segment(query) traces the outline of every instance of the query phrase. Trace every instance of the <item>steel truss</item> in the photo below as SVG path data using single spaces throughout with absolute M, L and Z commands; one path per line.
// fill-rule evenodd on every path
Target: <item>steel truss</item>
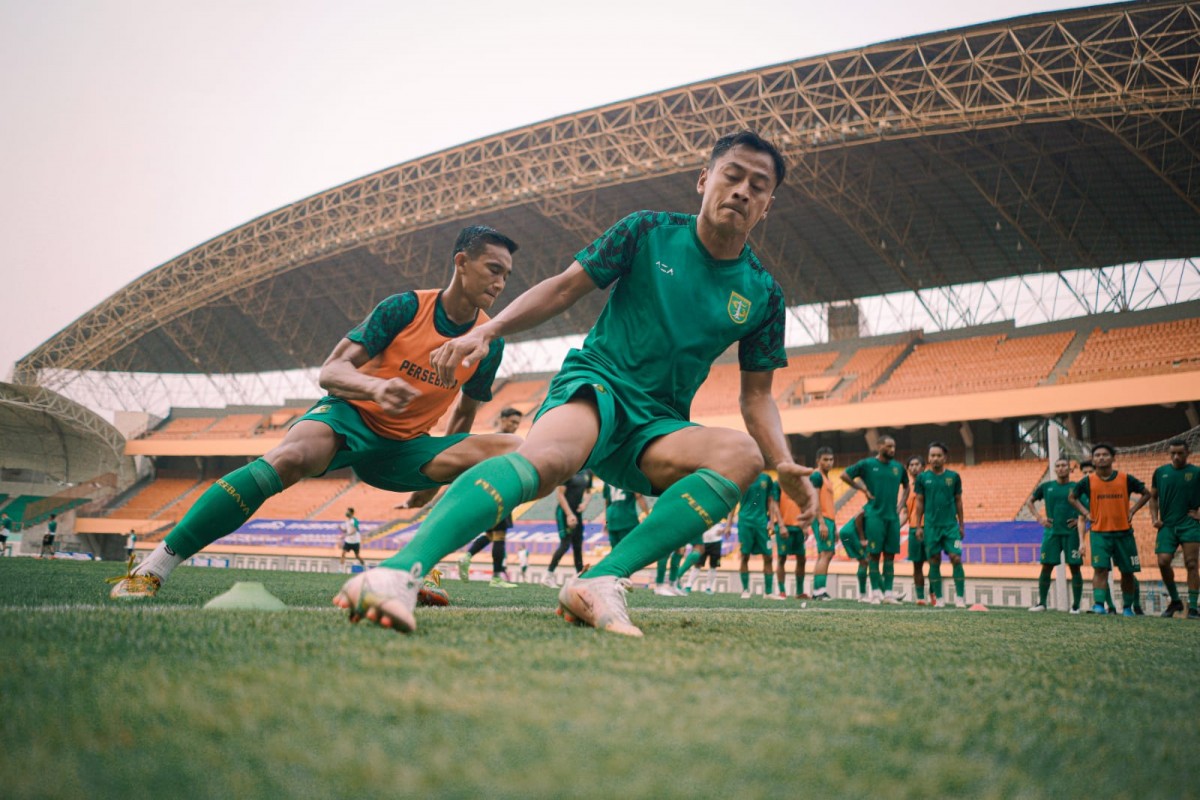
M 197 311 L 226 304 L 257 313 L 272 306 L 273 278 L 366 245 L 372 252 L 400 255 L 415 274 L 442 275 L 442 262 L 414 233 L 484 212 L 533 205 L 567 229 L 593 235 L 601 229 L 592 205 L 598 189 L 695 170 L 716 136 L 741 126 L 758 129 L 779 143 L 800 176 L 800 191 L 838 216 L 924 305 L 927 291 L 908 272 L 929 248 L 913 224 L 924 203 L 882 164 L 853 175 L 850 153 L 866 145 L 905 140 L 920 151 L 931 176 L 948 167 L 947 148 L 965 148 L 990 168 L 970 178 L 1013 234 L 1014 249 L 1030 248 L 1031 270 L 1055 268 L 1054 253 L 1038 253 L 1034 227 L 1055 226 L 1062 242 L 1074 242 L 1071 226 L 1089 200 L 1061 169 L 1052 185 L 1033 184 L 1027 176 L 1059 169 L 1046 152 L 1016 139 L 1001 149 L 972 140 L 980 133 L 1073 119 L 1117 140 L 1199 213 L 1195 109 L 1200 106 L 1200 7 L 1199 1 L 1093 7 L 935 34 L 745 72 L 566 116 L 479 140 L 375 173 L 264 215 L 166 263 L 106 300 L 17 363 L 16 380 L 62 388 L 101 365 L 121 370 L 121 352 L 146 333 L 191 319 L 169 336 L 188 340 L 220 325 L 218 314 Z M 308 334 L 300 323 L 280 317 L 259 326 L 292 353 Z M 326 296 L 361 316 L 371 299 L 354 296 L 353 281 L 344 281 Z M 951 288 L 942 290 L 947 307 L 963 321 L 972 318 L 970 305 Z M 806 299 L 806 286 L 784 286 L 793 302 Z M 1074 253 L 1076 261 L 1102 267 L 1095 254 Z M 789 257 L 803 261 L 811 255 L 795 242 Z M 331 290 L 315 278 L 303 293 Z M 968 270 L 972 261 L 968 247 L 957 244 Z M 222 364 L 209 360 L 198 368 L 221 372 Z M 1030 162 L 1031 170 L 1017 170 L 1010 160 Z M 876 181 L 890 191 L 872 191 Z

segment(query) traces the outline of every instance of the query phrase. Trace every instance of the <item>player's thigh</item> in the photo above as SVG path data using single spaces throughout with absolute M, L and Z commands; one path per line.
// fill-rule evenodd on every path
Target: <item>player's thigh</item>
M 763 462 L 761 452 L 754 440 L 744 432 L 723 428 L 711 428 L 694 425 L 661 436 L 651 442 L 644 448 L 638 461 L 638 467 L 650 481 L 653 487 L 660 492 L 680 479 L 701 469 L 710 469 L 735 483 L 743 493 L 762 470 Z
M 337 432 L 327 424 L 314 420 L 302 419 L 290 428 L 282 441 L 263 456 L 264 460 L 274 468 L 284 486 L 290 486 L 303 478 L 319 475 L 325 472 L 337 453 L 343 440 Z
M 519 436 L 508 434 L 485 434 L 466 437 L 440 452 L 421 467 L 421 471 L 431 480 L 439 484 L 450 483 L 463 472 L 486 459 L 507 454 L 516 450 L 523 440 Z
M 1114 563 L 1123 574 L 1132 574 L 1141 571 L 1140 558 L 1134 537 L 1130 535 L 1116 537 L 1112 547 Z
M 544 496 L 575 474 L 584 466 L 597 441 L 600 430 L 600 418 L 595 399 L 585 394 L 577 394 L 573 399 L 540 415 L 516 451 L 531 463 L 538 472 L 540 481 L 539 496 Z
M 1200 563 L 1200 542 L 1185 542 L 1182 546 L 1183 556 L 1185 567 L 1190 570 L 1195 570 Z

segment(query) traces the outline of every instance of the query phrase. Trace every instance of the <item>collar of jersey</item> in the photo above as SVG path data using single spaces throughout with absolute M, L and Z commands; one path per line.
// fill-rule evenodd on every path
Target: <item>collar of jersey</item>
M 726 268 L 738 266 L 744 262 L 749 251 L 749 245 L 745 245 L 737 258 L 725 260 L 713 258 L 698 235 L 696 215 L 690 215 L 688 219 L 688 227 L 696 247 L 710 266 L 717 268 Z
M 440 335 L 452 338 L 463 335 L 473 327 L 477 320 L 478 314 L 469 322 L 459 325 L 450 320 L 446 313 L 442 301 L 444 290 L 438 293 L 435 304 L 434 324 L 435 328 Z

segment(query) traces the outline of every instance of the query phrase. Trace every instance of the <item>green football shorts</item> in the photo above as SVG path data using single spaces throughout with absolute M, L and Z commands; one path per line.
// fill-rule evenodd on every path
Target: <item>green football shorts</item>
M 940 559 L 942 553 L 961 557 L 962 553 L 960 532 L 957 523 L 951 525 L 939 526 L 927 526 L 924 531 L 924 539 L 926 560 Z
M 1140 561 L 1132 529 L 1120 532 L 1090 532 L 1091 552 L 1091 564 L 1094 569 L 1110 569 L 1114 564 L 1121 573 L 1135 573 L 1140 571 Z
M 816 542 L 817 553 L 836 551 L 837 536 L 835 521 L 830 518 L 821 518 L 819 517 L 814 519 L 812 526 Z M 823 525 L 819 523 L 823 521 Z
M 770 555 L 771 551 L 767 528 L 758 529 L 739 525 L 738 530 L 738 538 L 742 555 Z
M 877 518 L 867 513 L 865 520 L 865 529 L 869 552 L 873 554 L 898 554 L 900 550 L 899 522 L 898 518 Z
M 326 472 L 350 466 L 356 475 L 368 485 L 388 491 L 407 492 L 438 487 L 445 484 L 431 480 L 424 473 L 422 468 L 441 453 L 469 436 L 465 433 L 436 437 L 425 434 L 406 440 L 399 440 L 382 437 L 370 429 L 362 419 L 354 406 L 340 398 L 328 396 L 319 401 L 295 422 L 311 420 L 326 424 L 341 438 L 341 444 L 331 463 L 326 468 Z
M 861 543 L 856 529 L 852 521 L 844 526 L 839 533 L 844 548 L 847 555 L 855 560 L 862 561 L 867 559 L 867 552 Z
M 1066 530 L 1052 527 L 1045 530 L 1039 560 L 1042 565 L 1057 565 L 1061 562 L 1071 565 L 1082 565 L 1083 561 L 1078 531 L 1072 530 Z
M 907 540 L 908 553 L 907 560 L 912 561 L 923 562 L 927 560 L 924 541 L 916 537 L 914 527 L 910 525 L 908 529 Z
M 797 526 L 786 526 L 786 536 L 777 536 L 777 548 L 778 554 L 781 558 L 796 554 L 802 555 L 806 555 L 805 545 L 806 533 L 804 528 Z
M 1179 525 L 1171 526 L 1165 525 L 1159 530 L 1157 535 L 1155 553 L 1173 554 L 1182 544 L 1200 542 L 1200 522 L 1190 517 L 1185 522 Z

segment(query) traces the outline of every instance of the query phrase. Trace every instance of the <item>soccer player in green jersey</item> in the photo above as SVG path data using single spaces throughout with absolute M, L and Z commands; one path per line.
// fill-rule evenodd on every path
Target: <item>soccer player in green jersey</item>
M 468 581 L 472 558 L 490 544 L 493 566 L 493 576 L 489 585 L 494 588 L 515 588 L 516 584 L 508 581 L 505 567 L 507 531 L 513 527 L 513 521 L 511 513 L 471 543 L 466 552 L 456 563 L 460 580 Z M 497 424 L 498 432 L 506 434 L 515 434 L 523 418 L 523 412 L 513 407 L 507 407 L 500 412 Z
M 928 468 L 918 476 L 915 487 L 917 497 L 914 515 L 918 525 L 917 539 L 923 541 L 929 568 L 930 595 L 940 604 L 942 597 L 941 561 L 943 552 L 950 557 L 956 597 L 955 603 L 958 608 L 965 608 L 965 573 L 962 563 L 962 541 L 965 537 L 965 521 L 962 497 L 962 484 L 959 474 L 944 467 L 948 450 L 943 442 L 931 442 L 927 456 Z
M 1200 468 L 1188 463 L 1189 447 L 1185 439 L 1176 439 L 1169 442 L 1170 463 L 1157 468 L 1152 476 L 1150 508 L 1154 526 L 1158 531 L 1155 551 L 1162 579 L 1171 599 L 1162 616 L 1170 617 L 1183 609 L 1176 584 L 1172 562 L 1177 549 L 1182 548 L 1188 583 L 1188 619 L 1200 619 L 1200 611 L 1197 606 L 1200 595 L 1200 570 L 1197 565 L 1200 554 Z
M 558 594 L 563 619 L 634 637 L 642 633 L 628 618 L 625 596 L 631 574 L 694 539 L 729 513 L 764 466 L 776 469 L 785 490 L 812 514 L 813 494 L 807 469 L 794 463 L 771 391 L 773 371 L 787 364 L 782 343 L 786 318 L 783 292 L 747 244 L 750 231 L 768 214 L 775 190 L 785 178 L 786 165 L 775 147 L 751 131 L 744 131 L 719 138 L 698 178 L 699 215 L 639 211 L 623 219 L 581 252 L 565 271 L 534 286 L 488 323 L 435 352 L 432 365 L 444 372 L 481 358 L 495 338 L 527 330 L 561 313 L 595 289 L 609 290 L 607 301 L 581 349 L 569 352 L 519 452 L 485 462 L 461 475 L 403 552 L 343 586 L 334 603 L 377 623 L 405 631 L 415 630 L 413 581 L 429 567 L 517 505 L 542 495 L 586 465 L 608 483 L 660 498 L 653 511 L 584 577 L 568 581 Z M 700 427 L 689 420 L 690 403 L 717 356 L 737 342 L 741 372 L 740 406 L 747 431 Z
M 818 514 L 813 521 L 813 530 L 816 541 L 817 559 L 813 574 L 813 599 L 818 600 L 828 600 L 832 599 L 826 587 L 829 566 L 835 554 L 837 538 L 833 489 L 830 473 L 834 464 L 834 454 L 830 447 L 821 447 L 816 452 L 818 470 L 809 477 L 818 494 Z
M 514 451 L 520 439 L 508 434 L 469 435 L 478 406 L 491 399 L 491 387 L 503 353 L 503 342 L 497 339 L 471 367 L 445 376 L 429 368 L 431 353 L 447 341 L 482 324 L 511 273 L 516 243 L 491 227 L 473 226 L 462 229 L 453 245 L 451 282 L 445 290 L 411 290 L 385 299 L 336 345 L 319 372 L 319 384 L 329 394 L 291 426 L 284 439 L 264 456 L 222 477 L 206 491 L 156 549 L 127 575 L 113 580 L 112 597 L 153 597 L 176 566 L 216 540 L 239 529 L 267 499 L 306 478 L 349 466 L 364 483 L 389 491 L 414 492 L 405 505 L 415 508 L 429 501 L 441 487 L 482 459 Z M 427 433 L 453 405 L 445 436 L 433 437 Z
M 868 544 L 869 576 L 871 587 L 871 601 L 879 600 L 891 604 L 899 604 L 903 601 L 894 593 L 894 558 L 900 551 L 899 526 L 900 510 L 904 508 L 910 491 L 910 487 L 907 471 L 894 461 L 896 447 L 894 437 L 883 435 L 877 439 L 875 457 L 863 459 L 845 470 L 841 477 L 843 481 L 866 494 L 865 527 Z M 880 573 L 880 556 L 883 560 L 882 577 Z
M 649 513 L 649 506 L 641 493 L 627 491 L 617 486 L 605 484 L 603 490 L 603 498 L 605 505 L 605 520 L 604 529 L 609 538 L 611 546 L 615 548 L 628 533 L 632 531 L 640 521 L 641 517 Z
M 1067 458 L 1059 458 L 1054 463 L 1055 480 L 1041 483 L 1025 503 L 1026 510 L 1040 522 L 1045 529 L 1040 554 L 1041 570 L 1038 581 L 1039 600 L 1029 611 L 1034 612 L 1045 611 L 1054 568 L 1064 559 L 1071 573 L 1072 602 L 1070 614 L 1079 614 L 1083 585 L 1081 566 L 1083 561 L 1079 529 L 1080 522 L 1077 510 L 1071 505 L 1068 498 L 1073 485 L 1070 479 L 1071 466 Z M 1044 511 L 1038 512 L 1033 504 L 1042 501 Z
M 730 515 L 726 531 L 736 522 L 740 549 L 739 575 L 742 587 L 741 599 L 750 599 L 749 573 L 750 559 L 752 555 L 762 555 L 762 560 L 765 597 L 772 598 L 774 573 L 770 537 L 770 531 L 779 525 L 779 486 L 765 471 L 757 477 L 746 491 L 737 510 Z
M 858 582 L 859 602 L 879 605 L 883 600 L 872 592 L 869 596 L 865 591 L 863 574 L 866 568 L 869 547 L 865 527 L 865 511 L 861 511 L 839 529 L 838 535 L 848 556 L 858 561 L 860 565 Z

